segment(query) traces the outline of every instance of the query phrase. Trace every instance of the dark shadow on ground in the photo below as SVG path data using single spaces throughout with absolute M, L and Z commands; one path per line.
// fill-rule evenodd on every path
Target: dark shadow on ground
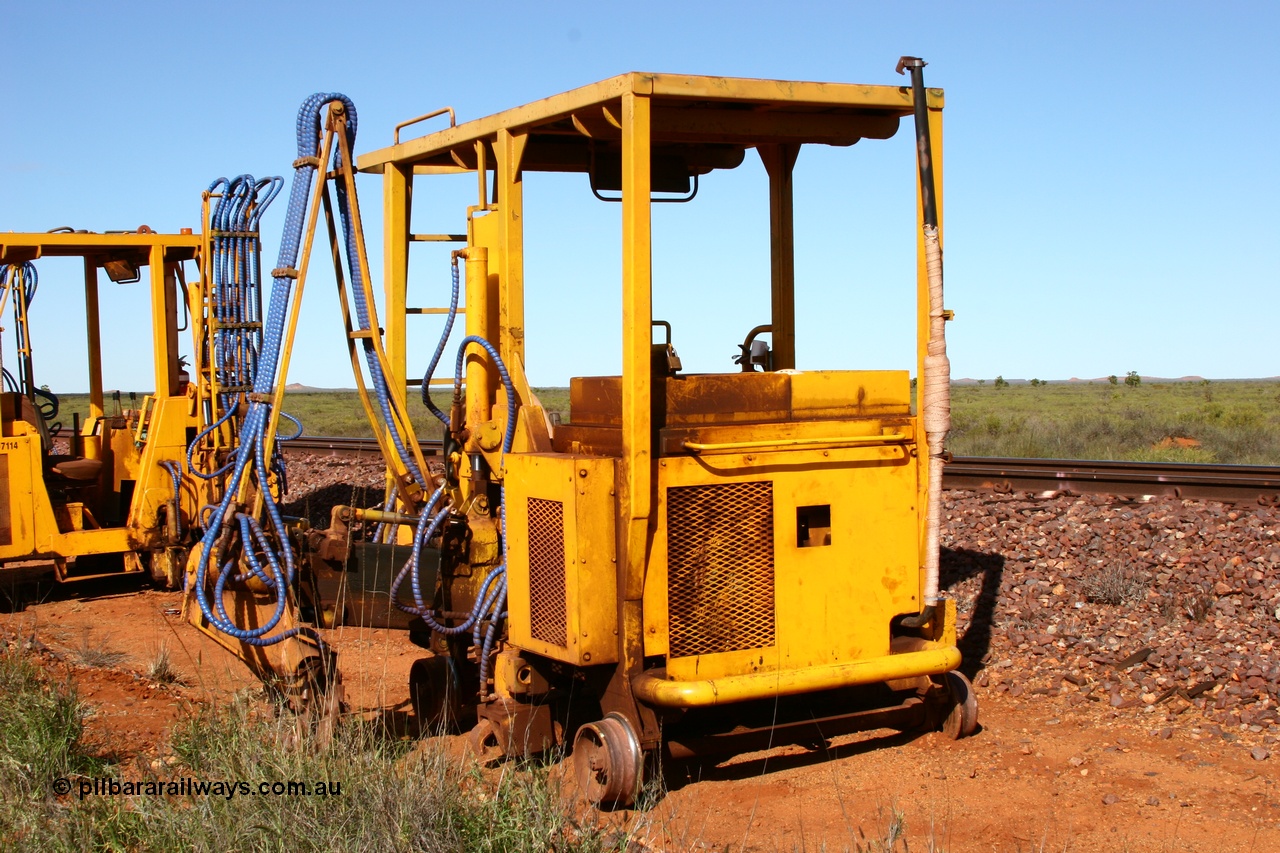
M 964 659 L 959 669 L 971 679 L 984 667 L 984 661 L 990 650 L 996 606 L 1003 577 L 1005 558 L 1000 554 L 961 549 L 942 548 L 940 558 L 940 589 L 945 592 L 974 577 L 981 577 L 980 587 L 971 605 L 969 625 L 957 642 Z
M 833 746 L 829 741 L 815 744 L 801 752 L 764 756 L 743 761 L 729 755 L 680 760 L 666 760 L 663 765 L 663 780 L 668 791 L 676 791 L 690 784 L 705 781 L 734 781 L 754 778 L 780 771 L 813 765 L 836 759 L 845 758 L 901 746 L 930 733 L 922 729 L 900 732 L 882 729 L 859 734 L 853 742 Z
M 79 581 L 75 579 L 60 583 L 55 579 L 52 568 L 38 572 L 19 575 L 16 571 L 7 577 L 0 573 L 0 613 L 20 613 L 30 605 L 65 600 L 90 600 L 118 595 L 134 594 L 153 585 L 144 572 L 130 573 Z

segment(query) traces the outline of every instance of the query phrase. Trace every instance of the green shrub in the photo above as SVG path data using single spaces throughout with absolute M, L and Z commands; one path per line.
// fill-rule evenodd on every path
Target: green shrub
M 0 646 L 0 738 L 0 849 L 58 850 L 77 849 L 89 816 L 70 820 L 52 793 L 53 780 L 100 773 L 105 763 L 93 757 L 82 741 L 84 710 L 70 681 L 48 678 L 27 654 Z

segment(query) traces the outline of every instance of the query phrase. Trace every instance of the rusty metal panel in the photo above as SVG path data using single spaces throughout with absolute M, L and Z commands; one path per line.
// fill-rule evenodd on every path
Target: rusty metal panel
M 535 638 L 560 647 L 567 647 L 566 571 L 563 514 L 563 502 L 530 497 L 527 501 L 529 541 L 529 571 L 531 635 Z
M 667 426 L 713 423 L 742 422 L 773 422 L 787 420 L 790 414 L 790 375 L 760 372 L 678 376 L 665 381 L 665 421 Z
M 12 524 L 11 520 L 9 458 L 7 454 L 0 454 L 0 545 L 12 545 Z
M 771 480 L 713 485 L 674 487 L 667 490 L 667 543 L 670 656 L 681 657 L 771 647 L 775 644 L 773 485 Z
M 570 381 L 570 422 L 576 425 L 618 426 L 621 422 L 622 397 L 620 376 L 592 376 L 590 377 L 572 377 Z

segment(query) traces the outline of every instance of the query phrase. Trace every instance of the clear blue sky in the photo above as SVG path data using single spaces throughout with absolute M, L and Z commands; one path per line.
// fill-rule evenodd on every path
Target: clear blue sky
M 948 332 L 954 377 L 1089 378 L 1134 370 L 1153 376 L 1261 377 L 1280 374 L 1273 200 L 1280 192 L 1277 164 L 1280 5 L 1273 3 L 668 3 L 244 3 L 217 3 L 9 3 L 4 68 L 0 83 L 9 117 L 0 144 L 0 231 L 199 227 L 199 192 L 221 174 L 291 175 L 294 115 L 312 91 L 344 91 L 360 109 L 359 151 L 387 145 L 394 123 L 448 103 L 468 120 L 630 70 L 896 84 L 895 60 L 904 53 L 927 58 L 926 84 L 946 89 L 945 187 L 947 303 L 958 315 Z M 801 368 L 910 367 L 914 220 L 910 123 L 892 141 L 802 152 L 796 175 Z M 708 177 L 693 205 L 655 208 L 655 311 L 675 323 L 675 343 L 690 370 L 724 370 L 747 328 L 768 318 L 767 206 L 759 161 L 750 155 L 741 169 Z M 618 209 L 591 200 L 582 177 L 537 177 L 528 186 L 529 372 L 534 385 L 565 384 L 572 374 L 617 370 Z M 46 260 L 33 318 L 37 381 L 63 391 L 85 390 L 78 272 Z M 352 385 L 330 282 L 318 276 L 308 283 L 302 333 L 289 380 L 327 388 Z M 108 284 L 105 293 L 108 388 L 148 389 L 145 293 Z M 420 180 L 415 229 L 458 231 L 475 183 L 470 178 L 439 193 Z M 449 275 L 445 255 L 413 255 L 411 301 L 444 305 Z M 361 185 L 376 281 L 380 283 L 380 179 L 366 176 Z M 409 372 L 421 372 L 439 331 L 419 318 Z M 264 267 L 275 266 L 284 199 L 266 215 Z

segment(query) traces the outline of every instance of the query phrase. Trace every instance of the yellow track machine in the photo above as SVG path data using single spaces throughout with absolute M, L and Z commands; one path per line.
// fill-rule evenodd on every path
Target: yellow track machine
M 631 73 L 402 142 L 358 157 L 358 169 L 384 178 L 386 372 L 404 382 L 407 315 L 464 315 L 466 335 L 450 378 L 420 380 L 453 387 L 451 410 L 441 412 L 448 462 L 445 476 L 400 496 L 398 510 L 363 517 L 402 526 L 399 540 L 412 551 L 393 588 L 393 600 L 412 617 L 413 639 L 434 653 L 416 664 L 410 687 L 420 720 L 469 726 L 477 748 L 508 755 L 535 754 L 572 737 L 577 774 L 590 800 L 609 807 L 632 802 L 651 758 L 664 748 L 675 757 L 820 740 L 858 729 L 940 727 L 958 737 L 976 727 L 976 704 L 958 667 L 954 603 L 938 594 L 938 498 L 949 403 L 941 285 L 940 208 L 942 91 L 923 87 L 921 60 L 903 58 L 912 86 L 877 86 Z M 792 167 L 804 146 L 842 146 L 888 138 L 915 117 L 917 179 L 903 184 L 919 198 L 916 315 L 921 404 L 913 407 L 909 370 L 825 370 L 797 362 Z M 551 426 L 525 376 L 525 176 L 540 171 L 580 173 L 593 191 L 621 206 L 621 316 L 616 318 L 622 375 L 573 377 L 568 422 Z M 654 318 L 651 213 L 655 192 L 688 192 L 702 176 L 758 156 L 768 174 L 768 196 L 760 206 L 771 227 L 771 295 L 734 368 L 722 373 L 684 373 L 670 337 L 695 333 L 697 318 Z M 411 247 L 450 238 L 466 243 L 453 256 L 465 269 L 465 299 L 446 308 L 406 308 Z M 410 201 L 441 174 L 475 173 L 479 200 L 467 210 L 465 234 L 414 234 Z M 843 155 L 855 165 L 861 144 Z
M 34 234 L 0 233 L 0 265 L 4 286 L 0 301 L 14 307 L 12 332 L 17 342 L 19 377 L 0 397 L 0 579 L 52 570 L 59 582 L 148 571 L 162 583 L 179 583 L 185 563 L 184 527 L 194 516 L 202 494 L 184 482 L 180 470 L 190 428 L 196 424 L 192 388 L 179 357 L 180 319 L 188 318 L 184 264 L 197 258 L 201 237 L 190 234 L 156 234 L 144 226 L 136 232 L 103 234 L 68 231 Z M 77 414 L 56 425 L 49 395 L 35 387 L 28 309 L 35 290 L 37 260 L 57 257 L 79 258 L 83 263 L 83 276 L 74 286 L 83 296 L 86 319 L 88 416 L 82 424 Z M 104 394 L 99 301 L 113 297 L 100 286 L 102 271 L 111 282 L 150 289 L 151 337 L 141 335 L 138 359 L 152 362 L 156 390 L 136 408 L 123 409 L 118 398 L 110 412 Z M 46 293 L 38 310 L 66 311 L 66 286 L 59 281 L 57 294 Z

